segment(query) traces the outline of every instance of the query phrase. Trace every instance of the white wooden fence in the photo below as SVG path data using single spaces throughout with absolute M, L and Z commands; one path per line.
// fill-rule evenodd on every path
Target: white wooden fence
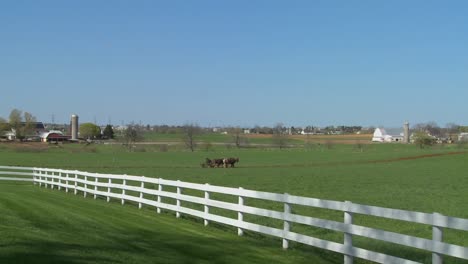
M 0 170 L 4 170 L 5 171 L 0 171 L 0 175 L 4 175 L 8 177 L 0 177 L 0 181 L 28 181 L 32 182 L 33 180 L 33 168 L 25 167 L 4 166 L 0 166 Z
M 354 257 L 368 260 L 379 263 L 420 263 L 353 246 L 353 236 L 360 236 L 432 252 L 432 263 L 440 264 L 444 255 L 468 260 L 468 248 L 443 242 L 443 232 L 444 228 L 468 231 L 468 219 L 450 217 L 435 213 L 431 214 L 356 204 L 348 201 L 344 202 L 318 199 L 291 195 L 209 185 L 136 176 L 92 173 L 73 170 L 50 169 L 40 168 L 21 168 L 15 167 L 12 169 L 27 169 L 32 170 L 34 184 L 59 190 L 63 189 L 67 192 L 73 191 L 75 195 L 81 192 L 85 197 L 89 195 L 106 197 L 108 202 L 112 199 L 119 199 L 123 205 L 127 201 L 137 202 L 140 209 L 143 204 L 156 207 L 159 214 L 162 209 L 176 212 L 177 217 L 186 214 L 204 219 L 205 226 L 212 221 L 236 227 L 240 236 L 244 230 L 253 231 L 282 239 L 284 249 L 288 248 L 289 240 L 323 249 L 340 253 L 344 255 L 344 263 L 352 263 Z M 416 223 L 432 226 L 432 239 L 421 238 L 353 224 L 353 214 L 367 215 Z M 340 232 L 344 234 L 343 243 L 329 241 L 291 231 L 291 223 L 296 223 Z M 293 205 L 299 205 L 341 211 L 344 216 L 344 222 L 331 221 L 292 213 L 291 209 Z M 285 207 L 283 211 L 270 210 L 248 206 L 244 204 L 244 198 L 252 198 L 283 203 Z M 270 227 L 244 221 L 244 214 L 250 214 L 280 220 L 284 223 L 282 229 Z M 237 197 L 237 203 L 232 203 L 210 199 L 210 193 L 221 193 Z M 236 212 L 239 217 L 235 219 L 210 213 L 211 207 L 224 209 Z M 203 211 L 193 209 L 182 206 L 181 201 L 203 205 Z M 204 197 L 191 196 L 183 193 L 187 189 L 196 190 L 204 192 Z M 162 197 L 176 199 L 176 204 L 164 203 Z M 166 186 L 176 187 L 175 192 L 167 191 Z M 127 181 L 138 182 L 137 186 L 127 184 Z M 146 188 L 145 185 L 154 184 L 157 188 Z M 125 191 L 137 192 L 138 196 L 133 196 Z M 154 199 L 144 198 L 144 194 L 151 195 Z M 12 167 L 0 167 L 1 170 Z M 1 174 L 9 174 L 4 170 Z

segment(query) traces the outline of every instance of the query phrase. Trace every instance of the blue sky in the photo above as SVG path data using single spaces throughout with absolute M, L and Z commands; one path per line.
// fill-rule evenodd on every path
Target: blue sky
M 240 125 L 245 126 L 282 124 L 295 126 L 318 125 L 400 126 L 406 120 L 413 124 L 432 120 L 443 126 L 450 122 L 468 125 L 466 101 L 468 94 L 468 1 L 318 1 L 207 1 L 4 1 L 0 2 L 0 116 L 6 118 L 14 107 L 32 113 L 41 121 L 50 122 L 53 114 L 56 122 L 68 124 L 71 113 L 79 114 L 81 122 L 97 120 L 102 125 L 110 120 L 114 123 L 173 124 L 196 123 L 206 126 Z

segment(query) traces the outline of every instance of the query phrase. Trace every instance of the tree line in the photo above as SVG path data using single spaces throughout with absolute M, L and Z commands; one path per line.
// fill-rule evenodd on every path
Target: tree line
M 8 120 L 4 118 L 0 117 L 0 132 L 4 133 L 8 131 L 14 132 L 16 139 L 21 141 L 25 139 L 27 135 L 30 135 L 34 133 L 35 126 L 37 121 L 35 116 L 28 112 L 24 112 L 17 109 L 13 109 L 10 113 Z

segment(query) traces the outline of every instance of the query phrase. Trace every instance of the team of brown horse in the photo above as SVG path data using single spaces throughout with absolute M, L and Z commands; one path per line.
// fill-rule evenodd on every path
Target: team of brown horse
M 232 157 L 228 158 L 219 158 L 211 159 L 207 158 L 205 159 L 205 163 L 201 163 L 202 167 L 208 167 L 212 168 L 217 167 L 217 168 L 222 167 L 226 168 L 231 167 L 232 169 L 235 165 L 235 163 L 239 162 L 239 158 L 237 157 L 234 158 Z

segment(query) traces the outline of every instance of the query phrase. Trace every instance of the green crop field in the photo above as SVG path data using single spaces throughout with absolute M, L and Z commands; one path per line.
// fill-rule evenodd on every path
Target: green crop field
M 312 144 L 305 147 L 289 148 L 281 150 L 272 148 L 254 148 L 240 149 L 218 145 L 208 149 L 191 152 L 172 147 L 163 151 L 156 145 L 140 145 L 131 152 L 119 145 L 60 145 L 56 146 L 16 145 L 5 144 L 0 146 L 0 165 L 11 165 L 74 169 L 84 171 L 139 175 L 233 187 L 242 187 L 248 189 L 297 195 L 339 201 L 351 201 L 355 203 L 429 213 L 436 212 L 455 217 L 468 218 L 468 161 L 467 149 L 459 146 L 451 145 L 420 149 L 413 145 L 385 144 L 356 145 L 352 144 Z M 83 203 L 82 207 L 101 206 L 136 218 L 134 214 L 146 214 L 143 221 L 169 221 L 173 216 L 159 216 L 153 212 L 139 211 L 131 206 L 123 210 L 117 205 L 108 205 L 104 202 L 74 197 L 60 192 L 22 186 L 20 190 L 33 196 L 21 198 L 24 203 L 32 205 L 36 196 L 47 200 L 49 196 L 62 195 L 77 205 Z M 292 253 L 282 253 L 280 241 L 252 234 L 253 242 L 248 247 L 275 247 L 280 260 L 283 254 L 294 254 L 286 257 L 296 259 L 292 263 L 298 263 L 312 252 L 319 260 L 311 263 L 342 263 L 342 256 L 297 244 L 292 245 Z M 427 226 L 363 216 L 355 216 L 355 223 L 430 239 L 432 230 Z M 404 247 L 357 237 L 354 241 L 357 246 L 426 263 L 430 262 L 430 253 L 409 249 Z M 226 157 L 240 157 L 236 168 L 203 168 L 199 165 L 207 158 Z M 296 225 L 292 229 L 324 239 L 342 242 L 342 233 Z M 297 205 L 292 211 L 321 218 L 342 221 L 343 215 L 333 211 L 304 208 Z M 468 234 L 447 230 L 444 234 L 444 241 L 468 247 Z M 238 243 L 235 232 L 228 228 L 220 228 L 219 233 L 211 228 L 207 231 Z M 58 237 L 52 239 L 57 243 L 66 243 L 67 225 L 50 231 Z M 246 220 L 276 227 L 281 223 L 247 215 Z M 256 206 L 277 209 L 281 205 L 271 205 L 252 199 L 249 203 Z M 195 230 L 205 230 L 202 224 L 193 219 L 186 224 Z M 13 186 L 1 183 L 1 188 L 14 195 Z M 465 263 L 459 259 L 447 258 L 444 263 Z M 49 220 L 59 226 L 66 220 L 53 218 Z M 14 221 L 20 229 L 29 229 L 20 221 Z M 14 251 L 2 247 L 1 256 Z M 100 253 L 90 249 L 89 255 L 99 257 Z M 34 214 L 23 218 L 35 218 L 41 212 L 36 210 Z M 141 257 L 155 257 L 144 250 Z M 20 212 L 8 211 L 7 215 L 15 216 Z M 253 263 L 246 258 L 235 262 Z M 102 255 L 105 259 L 111 254 L 103 251 Z M 7 228 L 0 227 L 1 232 L 10 232 Z M 89 254 L 81 252 L 81 257 L 86 258 Z M 2 206 L 5 199 L 2 190 Z M 269 261 L 258 259 L 258 263 Z M 223 263 L 221 258 L 214 262 Z M 27 204 L 22 209 L 29 210 Z M 133 229 L 129 228 L 129 237 Z M 26 235 L 26 231 L 17 231 Z M 157 242 L 149 240 L 149 244 Z

